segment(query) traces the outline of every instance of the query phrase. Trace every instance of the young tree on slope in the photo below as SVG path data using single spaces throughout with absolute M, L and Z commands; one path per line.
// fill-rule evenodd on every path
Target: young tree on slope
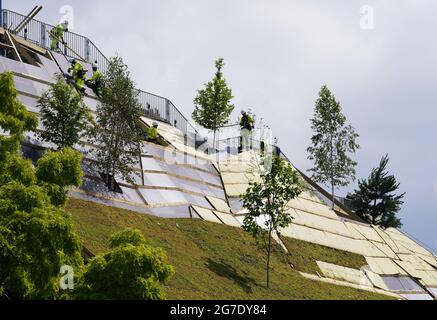
M 395 217 L 403 203 L 402 199 L 406 194 L 395 195 L 395 191 L 399 189 L 400 184 L 396 180 L 395 176 L 389 174 L 386 168 L 389 160 L 388 154 L 382 158 L 378 167 L 373 169 L 368 179 L 358 181 L 359 188 L 347 197 L 350 201 L 357 214 L 365 220 L 375 225 L 378 225 L 384 228 L 400 228 L 402 225 L 400 218 Z
M 266 278 L 267 288 L 270 288 L 270 259 L 272 247 L 272 238 L 275 232 L 279 238 L 281 229 L 286 227 L 292 222 L 292 218 L 287 207 L 288 203 L 302 192 L 304 187 L 299 179 L 297 171 L 292 168 L 291 165 L 280 157 L 274 156 L 272 160 L 271 171 L 267 174 L 261 176 L 259 181 L 251 182 L 246 192 L 242 197 L 244 205 L 248 212 L 244 219 L 243 229 L 254 237 L 260 247 L 265 250 L 266 258 Z M 259 220 L 264 221 L 264 227 L 258 224 Z
M 116 175 L 120 175 L 128 181 L 132 181 L 131 175 L 133 172 L 132 165 L 138 162 L 138 147 L 142 140 L 143 133 L 137 123 L 143 112 L 142 107 L 138 99 L 138 91 L 135 87 L 127 67 L 124 63 L 121 57 L 114 57 L 110 59 L 108 70 L 104 77 L 105 87 L 102 93 L 101 102 L 97 109 L 97 114 L 96 125 L 93 131 L 93 141 L 97 146 L 94 151 L 96 155 L 98 168 L 105 176 L 107 184 L 111 190 L 115 190 L 115 179 Z
M 308 159 L 314 161 L 314 167 L 309 170 L 312 174 L 312 178 L 317 182 L 323 183 L 331 186 L 332 208 L 335 209 L 335 187 L 348 185 L 350 181 L 355 179 L 355 167 L 357 163 L 350 158 L 350 154 L 354 153 L 359 147 L 356 141 L 359 136 L 351 125 L 346 125 L 346 118 L 342 113 L 342 109 L 340 104 L 331 93 L 327 86 L 323 86 L 315 105 L 314 116 L 311 122 L 311 127 L 315 134 L 311 137 L 312 145 L 307 149 L 308 155 Z
M 194 100 L 195 108 L 192 114 L 194 121 L 205 128 L 214 132 L 214 136 L 213 147 L 215 148 L 217 130 L 228 123 L 230 115 L 234 109 L 234 105 L 232 105 L 230 101 L 234 98 L 232 95 L 232 91 L 228 86 L 226 80 L 223 75 L 222 70 L 224 66 L 224 60 L 221 58 L 214 62 L 217 70 L 214 77 L 210 82 L 206 83 L 204 89 L 198 90 L 198 94 Z
M 53 143 L 60 149 L 67 147 L 73 147 L 80 142 L 80 139 L 86 135 L 89 125 L 92 120 L 91 114 L 87 106 L 83 103 L 82 98 L 72 87 L 65 82 L 62 76 L 58 75 L 57 81 L 48 91 L 44 92 L 39 101 L 41 121 L 44 126 L 44 130 L 38 134 L 44 140 Z

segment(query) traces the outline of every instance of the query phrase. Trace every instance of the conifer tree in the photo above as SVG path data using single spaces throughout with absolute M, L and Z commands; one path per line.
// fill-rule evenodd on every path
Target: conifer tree
M 396 180 L 395 176 L 389 174 L 387 170 L 387 165 L 389 161 L 388 154 L 382 158 L 378 167 L 373 169 L 368 179 L 363 179 L 358 182 L 359 188 L 347 197 L 351 202 L 351 204 L 358 216 L 371 223 L 386 228 L 392 227 L 397 228 L 402 226 L 401 220 L 395 216 L 398 213 L 403 202 L 404 193 L 397 195 L 395 193 L 399 188 L 400 184 Z

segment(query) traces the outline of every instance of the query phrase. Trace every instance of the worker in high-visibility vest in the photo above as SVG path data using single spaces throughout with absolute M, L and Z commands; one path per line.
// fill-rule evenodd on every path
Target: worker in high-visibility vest
M 254 128 L 254 120 L 251 114 L 250 114 L 243 110 L 242 113 L 241 111 L 242 116 L 240 120 L 241 134 L 241 151 L 246 151 L 250 149 L 251 149 L 251 137 L 252 131 Z
M 102 93 L 102 79 L 103 75 L 99 69 L 98 70 L 97 62 L 95 62 L 92 67 L 93 71 L 93 77 L 86 81 L 87 86 L 91 88 L 95 94 L 99 97 L 101 97 Z
M 155 122 L 153 122 L 153 125 L 148 129 L 147 134 L 147 141 L 150 142 L 158 144 L 158 124 Z
M 243 110 L 242 113 L 241 111 L 242 116 L 240 120 L 240 125 L 242 129 L 246 129 L 250 131 L 254 128 L 254 120 L 251 114 L 250 114 Z
M 59 24 L 56 26 L 50 31 L 49 35 L 51 42 L 51 50 L 56 51 L 60 49 L 59 46 L 59 42 L 61 42 L 65 45 L 66 43 L 63 37 L 65 32 L 68 32 L 68 21 L 64 21 L 64 22 Z
M 68 70 L 68 72 L 72 72 L 72 76 L 76 90 L 80 93 L 84 93 L 86 89 L 85 88 L 85 81 L 86 71 L 81 63 L 75 59 L 73 59 L 71 65 L 71 66 Z

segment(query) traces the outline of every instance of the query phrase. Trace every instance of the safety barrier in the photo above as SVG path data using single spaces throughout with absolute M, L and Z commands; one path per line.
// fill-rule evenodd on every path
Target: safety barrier
M 241 150 L 242 136 L 235 136 L 237 137 L 228 138 L 216 141 L 216 148 L 220 151 L 224 151 L 230 154 L 236 154 Z M 249 149 L 257 151 L 266 150 L 266 145 L 262 141 L 255 139 L 249 139 L 249 146 L 247 146 Z M 278 146 L 271 146 L 271 152 L 275 155 L 279 156 L 285 160 L 289 162 L 289 160 L 281 150 Z
M 139 100 L 144 109 L 145 115 L 154 119 L 167 122 L 181 130 L 183 133 L 191 136 L 196 134 L 196 129 L 169 99 L 145 91 L 139 90 Z M 77 58 L 84 59 L 88 62 L 97 62 L 101 71 L 106 72 L 109 61 L 91 40 L 81 35 L 71 32 L 66 32 L 64 38 L 72 50 L 67 50 L 66 55 L 70 58 Z M 50 42 L 49 33 L 55 26 L 33 19 L 27 24 L 26 28 L 22 29 L 17 35 L 43 48 L 50 49 Z M 1 13 L 3 25 L 6 29 L 13 30 L 27 17 L 18 13 L 9 10 L 3 9 Z

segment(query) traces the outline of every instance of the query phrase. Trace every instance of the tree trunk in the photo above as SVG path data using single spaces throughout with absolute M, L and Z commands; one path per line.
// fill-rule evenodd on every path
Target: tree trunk
M 141 145 L 139 142 L 138 146 L 139 158 L 139 162 L 141 170 L 141 173 L 142 185 L 145 185 L 144 168 L 143 169 L 142 158 L 142 152 Z
M 216 130 L 214 130 L 213 139 L 213 148 L 215 152 L 216 149 Z
M 333 179 L 332 178 L 331 185 L 331 190 L 332 194 L 331 192 L 332 198 L 332 210 L 335 210 L 335 184 Z
M 115 164 L 113 164 L 112 170 L 111 185 L 111 191 L 115 191 Z
M 376 225 L 377 216 L 376 209 L 376 201 L 377 201 L 375 198 L 372 210 L 372 224 L 375 225 Z
M 106 173 L 105 171 L 106 177 L 106 183 L 109 189 L 110 187 L 110 167 L 109 162 L 106 166 Z
M 266 271 L 266 275 L 267 289 L 271 288 L 270 287 L 270 263 L 271 247 L 272 231 L 272 227 L 270 227 L 269 234 L 268 246 L 267 251 L 267 260 Z
M 331 134 L 330 139 L 330 153 L 331 171 L 331 192 L 332 198 L 332 210 L 335 211 L 335 191 L 334 172 L 334 168 L 333 149 L 334 145 L 333 140 L 333 134 Z

